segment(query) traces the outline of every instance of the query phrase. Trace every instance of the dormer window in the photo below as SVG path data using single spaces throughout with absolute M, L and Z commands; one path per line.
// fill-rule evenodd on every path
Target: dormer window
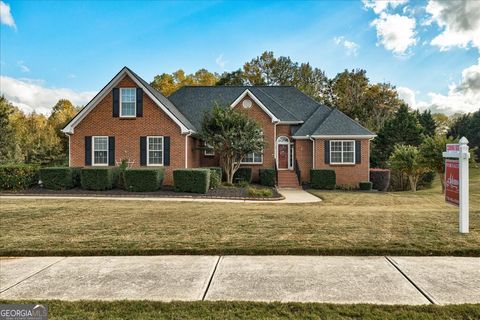
M 136 117 L 136 88 L 120 88 L 120 117 Z

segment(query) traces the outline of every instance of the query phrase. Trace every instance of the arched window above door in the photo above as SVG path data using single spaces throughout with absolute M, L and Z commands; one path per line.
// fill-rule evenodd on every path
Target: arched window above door
M 288 137 L 284 136 L 281 136 L 277 138 L 277 143 L 284 144 L 288 144 L 290 141 Z

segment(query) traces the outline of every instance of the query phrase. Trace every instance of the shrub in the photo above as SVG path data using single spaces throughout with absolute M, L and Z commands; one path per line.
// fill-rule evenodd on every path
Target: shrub
M 252 179 L 252 168 L 244 167 L 240 168 L 235 172 L 233 179 L 234 182 L 243 181 L 247 181 L 245 182 L 251 183 Z
M 221 168 L 217 167 L 211 167 L 210 170 L 210 188 L 217 188 L 221 183 L 222 172 Z
M 274 187 L 276 182 L 276 174 L 275 169 L 260 169 L 259 172 L 260 184 L 265 186 Z
M 38 167 L 33 165 L 18 164 L 14 165 L 0 165 L 0 190 L 19 190 L 28 188 L 38 183 Z
M 311 169 L 310 173 L 311 187 L 315 189 L 334 189 L 336 184 L 336 174 L 334 170 L 330 169 Z
M 273 193 L 271 189 L 267 188 L 260 188 L 252 187 L 248 187 L 247 190 L 249 196 L 252 197 L 265 198 L 272 197 Z
M 389 169 L 370 169 L 370 180 L 372 184 L 373 189 L 384 192 L 387 191 L 388 188 L 390 184 L 391 173 Z
M 336 185 L 335 188 L 336 189 L 340 190 L 347 191 L 357 190 L 359 188 L 351 184 L 338 184 L 340 185 Z
M 247 181 L 243 180 L 240 180 L 237 184 L 238 187 L 245 188 L 249 186 L 250 185 Z
M 436 174 L 435 172 L 431 171 L 432 172 L 427 172 L 421 175 L 421 176 L 418 183 L 418 188 L 421 189 L 428 189 L 432 187 Z
M 78 187 L 81 186 L 81 170 L 84 168 L 80 167 L 71 167 L 72 172 L 72 176 L 74 187 Z
M 373 186 L 372 182 L 367 181 L 363 181 L 359 183 L 359 188 L 360 190 L 364 190 L 368 191 L 372 190 L 372 184 Z
M 205 194 L 209 190 L 210 178 L 211 169 L 178 169 L 173 171 L 174 187 L 177 192 L 185 192 L 200 193 Z
M 82 168 L 81 173 L 81 185 L 83 189 L 91 190 L 95 190 L 99 191 L 112 189 L 115 185 L 118 177 L 118 168 L 114 167 L 110 167 L 96 168 L 91 167 L 89 168 Z
M 164 176 L 164 168 L 136 168 L 134 169 L 127 169 L 119 172 L 123 175 L 124 185 L 126 190 L 136 192 L 146 192 L 159 190 L 162 185 Z
M 73 172 L 73 169 L 68 167 L 48 167 L 46 168 L 41 168 L 39 172 L 40 179 L 42 182 L 45 188 L 49 189 L 58 190 L 62 190 L 74 188 L 75 184 Z

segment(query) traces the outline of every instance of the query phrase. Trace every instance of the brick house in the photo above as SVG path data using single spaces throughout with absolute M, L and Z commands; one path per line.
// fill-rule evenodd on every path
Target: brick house
M 167 98 L 128 68 L 124 67 L 62 130 L 69 136 L 69 165 L 74 167 L 87 166 L 115 166 L 125 159 L 133 166 L 164 166 L 166 170 L 164 184 L 173 184 L 173 169 L 219 166 L 219 158 L 198 137 L 203 114 L 215 105 L 236 108 L 256 119 L 262 127 L 266 145 L 262 153 L 249 154 L 243 161 L 242 166 L 251 167 L 254 180 L 258 179 L 258 168 L 278 168 L 279 186 L 295 186 L 309 181 L 310 168 L 328 168 L 336 170 L 337 184 L 357 185 L 361 181 L 369 181 L 370 141 L 375 135 L 341 112 L 318 103 L 292 86 L 197 86 L 183 87 Z

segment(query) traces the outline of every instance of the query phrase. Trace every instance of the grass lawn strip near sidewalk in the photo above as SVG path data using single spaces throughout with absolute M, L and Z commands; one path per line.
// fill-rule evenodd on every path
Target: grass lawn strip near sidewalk
M 325 201 L 311 204 L 231 203 L 153 202 L 92 200 L 58 200 L 0 199 L 0 256 L 88 255 L 143 255 L 166 254 L 251 254 L 374 255 L 447 255 L 480 256 L 480 170 L 471 168 L 470 234 L 458 234 L 458 208 L 444 203 L 438 181 L 433 189 L 411 192 L 378 193 L 313 191 Z
M 301 319 L 362 319 L 366 320 L 377 319 L 409 319 L 414 320 L 418 319 L 425 320 L 430 319 L 434 320 L 450 319 L 475 320 L 480 318 L 480 304 L 451 305 L 443 306 L 428 305 L 422 306 L 399 306 L 367 305 L 363 304 L 353 305 L 324 304 L 312 303 L 271 303 L 249 302 L 209 302 L 205 301 L 193 302 L 170 302 L 124 301 L 109 302 L 91 301 L 82 301 L 70 302 L 54 300 L 38 301 L 0 301 L 0 303 L 27 303 L 47 305 L 49 310 L 49 319 L 135 319 L 143 320 L 152 319 Z

